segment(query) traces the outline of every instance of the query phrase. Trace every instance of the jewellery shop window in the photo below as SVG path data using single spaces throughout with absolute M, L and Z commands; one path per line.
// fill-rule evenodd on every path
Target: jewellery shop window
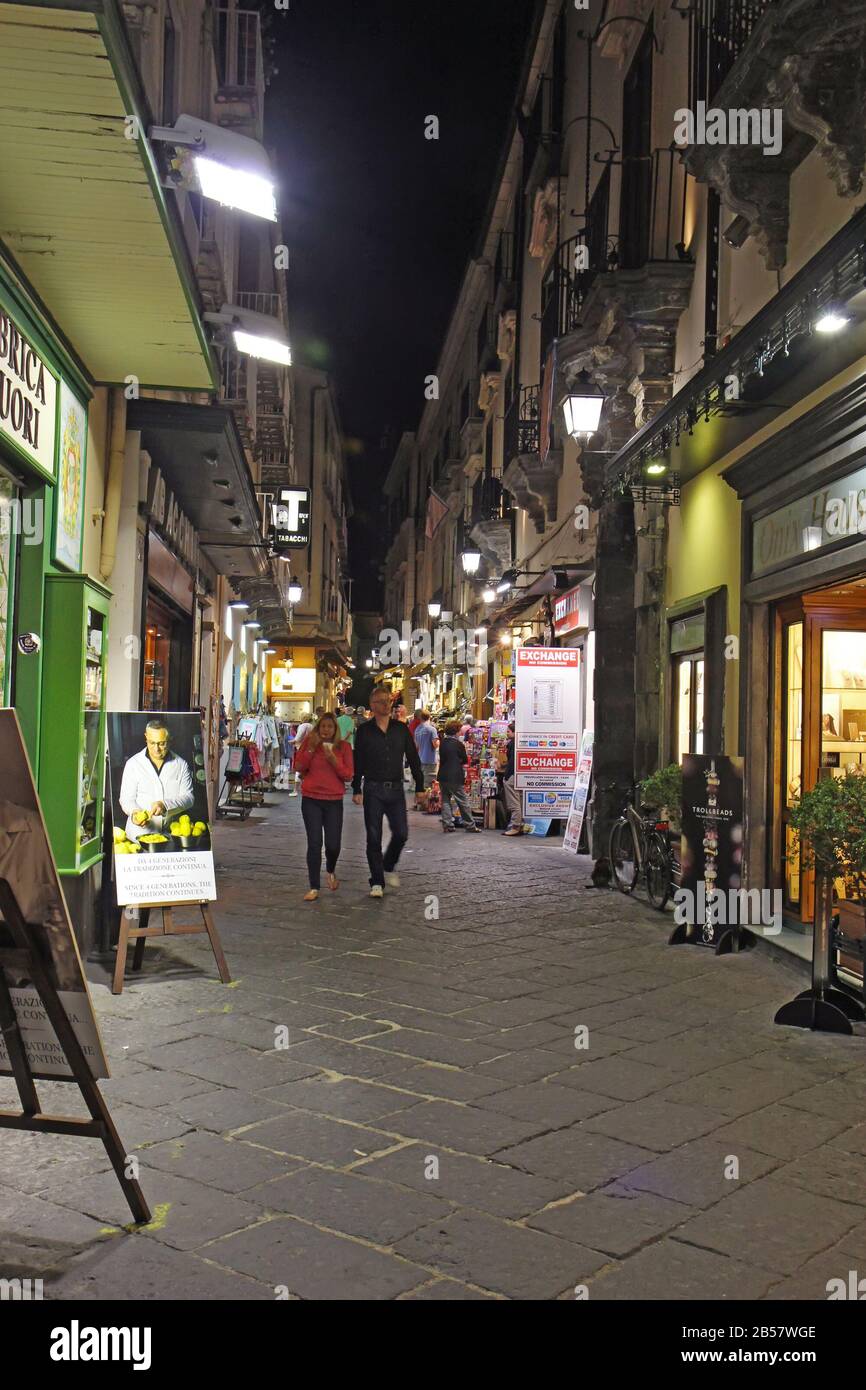
M 680 764 L 687 753 L 702 754 L 704 743 L 705 668 L 704 652 L 705 632 L 705 619 L 702 613 L 679 619 L 671 623 L 670 632 L 672 711 L 672 761 Z

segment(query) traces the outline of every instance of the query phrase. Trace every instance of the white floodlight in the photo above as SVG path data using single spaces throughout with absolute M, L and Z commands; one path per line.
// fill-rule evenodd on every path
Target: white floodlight
M 274 178 L 269 159 L 262 145 L 252 138 L 188 115 L 180 115 L 172 127 L 152 127 L 149 133 L 150 139 L 190 150 L 194 172 L 202 195 L 225 206 L 249 213 L 273 222 L 277 219 Z

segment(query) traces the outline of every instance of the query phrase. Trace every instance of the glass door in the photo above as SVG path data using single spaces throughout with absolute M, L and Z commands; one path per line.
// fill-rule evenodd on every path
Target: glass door
M 801 908 L 801 876 L 798 834 L 789 824 L 790 809 L 802 792 L 803 762 L 803 652 L 804 626 L 802 621 L 785 624 L 783 640 L 783 665 L 785 684 L 783 703 L 783 741 L 782 856 L 783 898 L 785 908 L 799 916 Z

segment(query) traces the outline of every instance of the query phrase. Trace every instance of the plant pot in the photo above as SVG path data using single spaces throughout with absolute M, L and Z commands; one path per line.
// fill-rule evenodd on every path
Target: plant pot
M 866 902 L 856 899 L 840 899 L 836 905 L 839 916 L 839 928 L 846 937 L 856 940 L 863 940 L 866 936 Z M 839 966 L 848 970 L 862 979 L 863 973 L 863 962 L 861 958 L 840 951 L 839 956 Z

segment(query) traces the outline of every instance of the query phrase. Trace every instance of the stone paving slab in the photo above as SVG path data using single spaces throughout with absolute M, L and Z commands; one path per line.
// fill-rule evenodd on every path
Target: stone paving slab
M 288 1216 L 266 1219 L 259 1225 L 212 1243 L 207 1249 L 208 1261 L 266 1283 L 273 1289 L 282 1287 L 302 1299 L 342 1300 L 371 1300 L 392 1299 L 429 1281 L 431 1271 L 355 1240 L 326 1231 Z
M 763 1269 L 788 1274 L 795 1272 L 808 1259 L 851 1230 L 862 1217 L 862 1209 L 829 1198 L 797 1194 L 778 1173 L 734 1192 L 708 1211 L 702 1212 L 682 1227 L 678 1234 L 683 1241 L 733 1257 L 742 1255 Z
M 590 1298 L 825 1299 L 827 1279 L 866 1266 L 866 1205 L 860 1192 L 866 1141 L 866 1037 L 836 1038 L 776 1028 L 773 1013 L 805 983 L 797 966 L 761 953 L 725 958 L 665 944 L 669 922 L 636 899 L 583 889 L 589 861 L 563 855 L 557 840 L 505 841 L 491 834 L 455 844 L 431 817 L 413 816 L 400 889 L 373 903 L 367 898 L 361 813 L 347 804 L 340 891 L 312 905 L 302 903 L 305 881 L 299 801 L 275 795 L 248 823 L 217 825 L 218 923 L 235 981 L 226 989 L 215 977 L 207 943 L 191 937 L 147 949 L 145 969 L 113 997 L 101 977 L 92 990 L 114 1074 L 103 1086 L 127 1152 L 136 1155 L 154 1219 L 135 1231 L 102 1145 L 95 1141 L 0 1131 L 0 1268 L 50 1269 L 50 1297 L 224 1300 L 273 1297 L 442 1301 L 514 1298 L 572 1299 L 584 1283 Z M 39 1087 L 45 1108 L 84 1113 L 75 1089 L 55 1083 Z M 495 897 L 478 894 L 479 872 L 498 885 Z M 440 919 L 426 920 L 428 894 L 440 896 Z M 12 1086 L 0 1078 L 0 1106 L 12 1102 Z M 574 1046 L 578 1026 L 587 1026 L 586 1048 Z
M 550 1235 L 506 1223 L 479 1212 L 461 1211 L 417 1231 L 399 1242 L 396 1248 L 404 1256 L 423 1262 L 440 1272 L 473 1281 L 513 1299 L 552 1299 L 605 1264 L 604 1255 Z

